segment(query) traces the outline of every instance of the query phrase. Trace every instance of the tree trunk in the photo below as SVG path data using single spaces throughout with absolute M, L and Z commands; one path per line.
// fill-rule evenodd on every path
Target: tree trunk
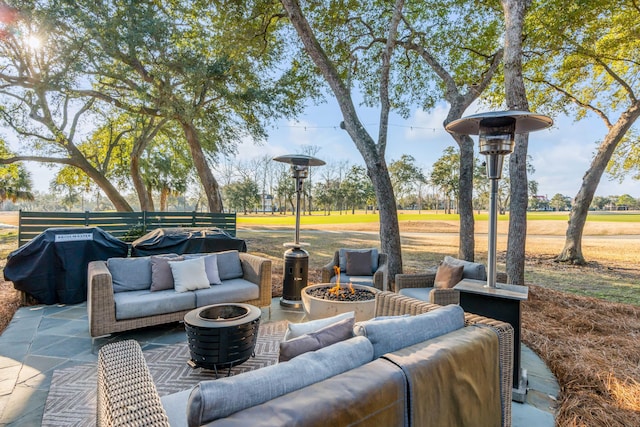
M 168 208 L 168 203 L 169 189 L 166 187 L 162 187 L 160 191 L 160 211 L 162 212 L 166 212 Z
M 66 147 L 72 161 L 74 165 L 80 169 L 95 182 L 110 200 L 118 212 L 132 212 L 133 210 L 127 201 L 105 176 L 88 162 L 87 160 L 77 148 L 74 144 L 69 143 Z
M 148 121 L 143 127 L 139 135 L 136 137 L 132 151 L 130 155 L 130 172 L 134 187 L 138 196 L 141 211 L 153 211 L 155 210 L 150 188 L 146 188 L 144 181 L 140 172 L 139 161 L 144 151 L 148 145 L 168 121 L 166 117 L 156 123 L 156 119 L 152 117 Z
M 459 182 L 458 205 L 459 221 L 460 225 L 459 234 L 459 247 L 458 258 L 473 262 L 474 260 L 475 249 L 473 203 L 473 175 L 474 157 L 473 140 L 467 135 L 456 137 L 460 150 L 460 165 Z
M 599 182 L 616 148 L 629 129 L 635 122 L 640 115 L 640 102 L 637 102 L 621 115 L 617 122 L 610 128 L 604 140 L 600 145 L 597 153 L 583 178 L 581 187 L 574 200 L 569 220 L 564 247 L 556 261 L 582 265 L 586 262 L 583 256 L 581 245 L 583 232 L 589 209 Z
M 390 33 L 383 59 L 381 83 L 381 105 L 379 136 L 377 145 L 368 133 L 359 119 L 351 97 L 350 89 L 341 78 L 335 67 L 318 42 L 311 27 L 302 13 L 299 3 L 295 0 L 281 0 L 281 1 L 307 52 L 331 88 L 340 107 L 344 120 L 342 127 L 349 135 L 363 157 L 376 194 L 380 216 L 380 239 L 382 252 L 388 255 L 388 281 L 393 282 L 396 274 L 402 272 L 402 263 L 400 237 L 397 212 L 396 201 L 386 163 L 384 158 L 389 107 L 387 95 L 388 85 L 384 85 L 385 75 L 388 79 L 388 65 L 395 38 L 395 31 L 400 20 L 400 11 L 402 7 L 402 0 L 397 0 L 390 28 Z
M 193 124 L 189 122 L 181 120 L 180 123 L 184 131 L 189 147 L 195 167 L 206 194 L 208 202 L 209 211 L 214 213 L 223 211 L 223 205 L 218 183 L 217 182 L 207 163 L 206 158 L 200 143 L 197 130 Z
M 140 203 L 140 207 L 141 211 L 154 211 L 153 201 L 150 194 L 145 185 L 139 169 L 139 157 L 132 154 L 130 160 L 130 168 L 131 178 L 138 197 Z
M 528 146 L 528 134 L 516 135 L 514 152 L 510 155 L 509 168 L 511 185 L 510 190 L 510 217 L 507 250 L 507 268 L 508 282 L 512 284 L 524 284 L 524 274 L 526 231 L 526 213 L 528 201 L 528 185 L 526 165 Z M 522 39 L 524 19 L 532 0 L 501 0 L 505 18 L 504 70 L 506 102 L 509 110 L 529 111 L 529 107 L 522 72 Z

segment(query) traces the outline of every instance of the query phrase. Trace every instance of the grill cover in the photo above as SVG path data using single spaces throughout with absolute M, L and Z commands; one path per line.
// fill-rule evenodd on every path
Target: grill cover
M 246 252 L 247 248 L 244 240 L 233 237 L 219 228 L 212 227 L 210 228 L 159 228 L 148 233 L 133 242 L 131 256 L 144 256 L 167 253 L 183 254 L 217 252 L 228 250 L 237 250 L 242 252 Z
M 111 257 L 127 257 L 128 244 L 95 227 L 88 228 L 49 228 L 26 244 L 9 254 L 4 272 L 5 279 L 14 282 L 14 288 L 26 292 L 43 304 L 53 304 L 57 303 L 74 304 L 85 301 L 87 297 L 87 269 L 89 261 L 106 260 Z

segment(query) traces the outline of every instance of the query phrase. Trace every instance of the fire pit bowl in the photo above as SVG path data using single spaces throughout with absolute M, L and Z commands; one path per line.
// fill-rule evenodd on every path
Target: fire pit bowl
M 321 291 L 331 289 L 335 284 L 324 283 L 308 286 L 302 289 L 301 296 L 303 305 L 307 320 L 314 320 L 333 316 L 338 314 L 355 311 L 355 321 L 363 321 L 373 318 L 375 313 L 375 295 L 379 290 L 370 286 L 360 285 L 351 285 L 358 294 L 369 294 L 370 298 L 351 301 L 325 299 L 316 295 L 327 293 Z M 349 284 L 341 284 L 342 289 L 347 289 Z
M 191 359 L 188 363 L 193 368 L 198 367 L 215 370 L 217 379 L 219 369 L 227 369 L 228 376 L 232 367 L 245 362 L 253 353 L 257 338 L 261 314 L 261 310 L 257 307 L 247 304 L 226 303 L 206 306 L 192 310 L 185 315 L 184 321 Z

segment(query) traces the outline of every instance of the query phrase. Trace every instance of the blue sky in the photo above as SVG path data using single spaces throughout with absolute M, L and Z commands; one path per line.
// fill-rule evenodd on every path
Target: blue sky
M 530 178 L 539 182 L 539 195 L 547 195 L 550 199 L 556 192 L 571 197 L 576 195 L 597 147 L 596 142 L 604 137 L 606 128 L 598 118 L 587 118 L 577 123 L 567 117 L 555 117 L 553 128 L 532 133 L 529 139 L 529 153 L 536 171 Z M 335 102 L 331 100 L 326 104 L 310 107 L 298 121 L 280 121 L 278 129 L 272 130 L 267 144 L 257 149 L 252 143 L 242 144 L 239 148 L 240 155 L 245 158 L 267 154 L 274 156 L 301 152 L 301 145 L 315 145 L 322 148 L 315 156 L 328 162 L 346 160 L 352 163 L 364 164 L 360 154 L 346 132 L 340 129 L 341 114 Z M 448 107 L 444 103 L 429 113 L 416 109 L 408 120 L 392 115 L 390 122 L 386 161 L 397 160 L 404 154 L 412 155 L 419 166 L 428 172 L 447 146 L 454 145 L 456 141 L 441 127 Z M 636 198 L 640 197 L 640 182 L 628 179 L 621 183 L 609 180 L 605 173 L 595 194 L 603 196 L 629 194 Z M 378 111 L 361 108 L 361 118 L 373 138 L 377 138 Z M 486 110 L 480 109 L 469 109 L 467 115 Z M 473 137 L 476 143 L 475 149 L 477 154 L 477 137 Z
M 556 192 L 571 197 L 575 196 L 580 187 L 582 177 L 588 168 L 596 147 L 595 142 L 605 136 L 605 127 L 599 119 L 592 117 L 575 123 L 568 117 L 555 117 L 554 126 L 550 129 L 532 133 L 529 140 L 529 153 L 532 157 L 536 172 L 531 178 L 539 182 L 539 194 L 551 198 Z M 347 133 L 338 127 L 342 117 L 336 102 L 331 99 L 326 103 L 316 106 L 310 106 L 298 121 L 279 120 L 275 127 L 269 130 L 270 136 L 265 144 L 257 146 L 249 141 L 238 146 L 239 158 L 246 159 L 265 155 L 274 156 L 301 152 L 302 145 L 315 145 L 321 147 L 316 156 L 328 162 L 348 161 L 353 164 L 363 164 L 362 158 Z M 428 173 L 433 163 L 441 156 L 444 149 L 456 143 L 442 127 L 447 107 L 443 103 L 430 112 L 415 110 L 407 120 L 392 114 L 390 122 L 387 151 L 387 161 L 399 159 L 403 153 L 412 155 L 419 166 Z M 604 175 L 595 194 L 603 196 L 629 194 L 636 198 L 640 198 L 640 182 L 628 179 L 622 183 L 611 181 Z M 47 168 L 29 164 L 36 190 L 47 191 L 53 172 Z M 376 139 L 379 121 L 378 111 L 373 109 L 359 108 L 361 119 L 372 136 Z M 486 110 L 476 108 L 468 111 L 467 115 Z

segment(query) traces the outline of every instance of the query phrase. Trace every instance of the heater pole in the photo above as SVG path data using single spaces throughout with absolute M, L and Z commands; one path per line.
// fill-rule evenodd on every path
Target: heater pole
M 299 246 L 300 240 L 300 215 L 301 199 L 301 195 L 303 184 L 303 178 L 296 176 L 296 191 L 297 195 L 296 210 L 295 238 L 295 244 Z
M 488 234 L 488 258 L 487 265 L 488 263 L 487 286 L 491 288 L 495 288 L 497 279 L 496 266 L 496 253 L 497 231 L 497 204 L 498 182 L 498 178 L 490 179 L 491 188 L 490 197 L 489 215 Z

